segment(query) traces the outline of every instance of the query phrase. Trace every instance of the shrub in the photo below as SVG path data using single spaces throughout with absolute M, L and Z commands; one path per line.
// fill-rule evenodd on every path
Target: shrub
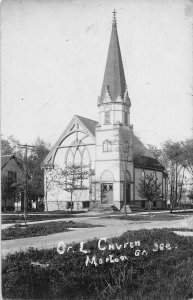
M 80 228 L 95 227 L 94 225 L 81 223 L 76 223 L 72 221 L 67 222 L 63 221 L 58 221 L 56 222 L 49 222 L 36 224 L 28 225 L 26 227 L 19 224 L 15 225 L 15 227 L 11 227 L 4 229 L 3 229 L 1 234 L 2 240 L 6 240 L 23 238 L 39 236 L 43 236 L 55 233 L 58 233 L 68 231 L 68 228 Z
M 130 247 L 120 250 L 99 250 L 97 246 L 98 240 L 92 240 L 86 243 L 84 248 L 90 250 L 89 256 L 96 255 L 97 258 L 104 258 L 111 254 L 115 256 L 125 255 L 129 259 L 115 263 L 105 262 L 97 266 L 91 265 L 86 266 L 85 262 L 86 254 L 79 252 L 79 244 L 73 244 L 74 254 L 72 251 L 66 252 L 62 255 L 58 254 L 56 248 L 48 250 L 39 250 L 31 248 L 26 252 L 19 252 L 12 255 L 8 255 L 2 262 L 2 279 L 3 295 L 5 298 L 18 299 L 69 299 L 171 299 L 190 299 L 193 295 L 193 239 L 190 237 L 181 237 L 167 229 L 163 230 L 158 229 L 150 230 L 129 231 L 118 238 L 113 238 L 107 242 L 122 244 L 126 242 L 137 241 L 141 241 L 141 249 L 146 249 L 148 254 L 143 256 L 135 256 L 135 250 Z M 170 243 L 172 249 L 154 252 L 152 246 L 156 243 Z M 32 262 L 37 262 L 43 266 L 37 265 L 33 265 Z

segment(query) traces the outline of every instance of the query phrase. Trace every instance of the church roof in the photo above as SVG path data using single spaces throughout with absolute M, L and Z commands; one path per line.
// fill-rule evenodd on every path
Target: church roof
M 134 166 L 137 167 L 147 169 L 155 169 L 164 170 L 164 168 L 153 156 L 150 152 L 135 134 L 133 134 L 133 148 Z M 98 122 L 94 120 L 86 118 L 81 116 L 75 115 L 69 125 L 71 124 L 72 126 L 72 121 L 78 119 L 79 119 L 86 128 L 92 133 L 93 137 L 95 137 L 95 128 Z M 44 161 L 45 164 L 51 159 L 53 154 L 64 138 L 68 130 L 66 129 L 52 148 L 50 152 L 47 156 Z M 123 130 L 124 134 L 128 133 L 129 132 Z
M 125 77 L 122 60 L 117 30 L 117 26 L 115 17 L 114 16 L 112 27 L 110 42 L 107 59 L 105 71 L 102 88 L 101 93 L 101 99 L 102 103 L 107 90 L 109 92 L 112 102 L 116 101 L 117 97 L 120 96 L 123 100 L 126 87 L 126 82 Z
M 95 129 L 96 125 L 98 122 L 84 117 L 77 115 L 76 115 L 84 125 L 93 135 L 94 137 L 95 135 Z
M 58 147 L 59 147 L 68 134 L 71 132 L 71 127 L 72 129 L 74 125 L 77 121 L 80 124 L 89 132 L 93 139 L 95 138 L 95 128 L 98 122 L 78 115 L 75 115 L 72 119 L 71 121 L 63 132 L 50 151 L 44 160 L 42 166 L 45 165 L 52 163 L 53 163 L 54 156 Z
M 165 168 L 161 165 L 157 159 L 151 157 L 138 155 L 134 157 L 134 166 L 137 167 L 147 169 L 154 169 L 165 170 Z
M 133 133 L 133 151 L 134 157 L 139 156 L 137 155 L 151 157 L 153 158 L 153 154 L 149 151 L 137 136 Z

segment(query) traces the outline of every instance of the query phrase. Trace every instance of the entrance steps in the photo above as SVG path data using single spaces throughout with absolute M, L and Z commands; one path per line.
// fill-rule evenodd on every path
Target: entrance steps
M 126 205 L 126 211 L 128 214 L 133 212 L 132 211 L 130 207 L 130 205 Z M 122 212 L 120 213 L 124 213 L 125 211 L 125 206 L 123 205 L 120 211 Z

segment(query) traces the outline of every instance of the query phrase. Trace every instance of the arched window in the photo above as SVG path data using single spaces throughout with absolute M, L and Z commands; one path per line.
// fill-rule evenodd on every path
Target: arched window
M 103 152 L 108 152 L 112 151 L 112 146 L 111 141 L 107 140 L 103 142 Z
M 85 147 L 82 153 L 82 165 L 85 166 L 90 166 L 90 155 L 88 149 Z
M 101 174 L 100 179 L 100 181 L 105 182 L 114 182 L 114 177 L 111 171 L 110 170 L 106 170 Z
M 128 125 L 128 114 L 129 113 L 125 112 L 125 125 Z
M 154 181 L 155 180 L 157 180 L 157 175 L 155 171 L 153 174 Z
M 82 160 L 80 150 L 78 149 L 76 149 L 74 159 L 74 164 L 81 165 L 82 164 Z
M 110 124 L 110 111 L 105 111 L 104 114 L 104 124 Z
M 124 146 L 124 152 L 129 152 L 129 142 L 127 141 L 125 141 Z
M 66 163 L 71 164 L 74 162 L 74 155 L 73 150 L 74 149 L 70 148 L 69 149 L 66 156 Z
M 143 170 L 142 169 L 141 176 L 144 180 L 145 178 L 145 171 Z
M 126 181 L 127 183 L 131 183 L 132 179 L 131 181 L 131 176 L 129 171 L 127 169 L 126 174 Z

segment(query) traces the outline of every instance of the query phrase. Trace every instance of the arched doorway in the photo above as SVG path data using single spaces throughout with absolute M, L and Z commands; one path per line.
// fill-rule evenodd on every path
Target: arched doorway
M 109 170 L 107 170 L 103 172 L 100 178 L 101 184 L 101 203 L 104 204 L 113 204 L 113 186 L 114 178 L 112 174 Z

